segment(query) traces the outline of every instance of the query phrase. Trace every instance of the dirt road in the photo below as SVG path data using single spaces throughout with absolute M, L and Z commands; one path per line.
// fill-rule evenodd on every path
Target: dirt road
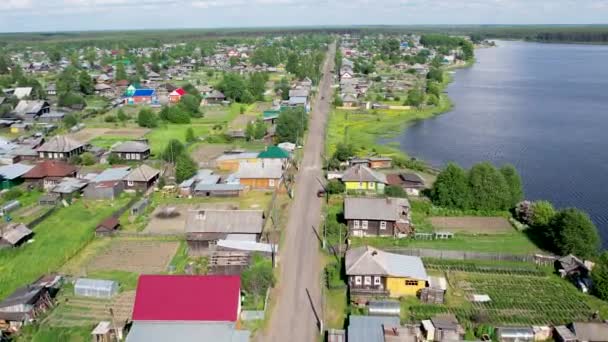
M 321 187 L 319 181 L 322 177 L 322 154 L 324 150 L 325 130 L 330 105 L 332 78 L 331 71 L 334 65 L 335 45 L 331 45 L 327 56 L 317 98 L 312 108 L 310 127 L 304 150 L 304 156 L 296 182 L 295 199 L 290 211 L 286 234 L 280 253 L 281 257 L 281 274 L 278 284 L 278 299 L 271 316 L 266 336 L 260 336 L 260 341 L 293 342 L 310 342 L 318 340 L 319 333 L 318 320 L 322 319 L 319 241 L 316 235 L 321 221 L 321 201 L 315 194 Z

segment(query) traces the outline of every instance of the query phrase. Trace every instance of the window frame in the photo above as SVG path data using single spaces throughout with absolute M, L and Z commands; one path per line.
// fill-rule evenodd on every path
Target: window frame
M 361 229 L 366 230 L 368 229 L 369 225 L 369 224 L 368 220 L 362 220 L 361 223 Z
M 418 281 L 416 280 L 405 280 L 405 286 L 418 286 Z
M 386 230 L 387 228 L 387 222 L 385 221 L 380 221 L 380 230 Z
M 372 284 L 372 277 L 370 276 L 364 276 L 363 282 L 365 286 L 371 286 Z
M 360 220 L 353 220 L 353 228 L 356 229 L 360 229 Z
M 355 285 L 362 285 L 362 277 L 360 276 L 355 276 L 354 278 Z

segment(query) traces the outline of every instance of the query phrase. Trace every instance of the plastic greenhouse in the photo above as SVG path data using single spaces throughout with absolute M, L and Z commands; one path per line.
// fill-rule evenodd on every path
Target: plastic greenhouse
M 81 296 L 99 298 L 110 298 L 118 293 L 118 284 L 116 281 L 95 279 L 80 278 L 76 282 L 74 288 L 74 292 L 76 296 Z

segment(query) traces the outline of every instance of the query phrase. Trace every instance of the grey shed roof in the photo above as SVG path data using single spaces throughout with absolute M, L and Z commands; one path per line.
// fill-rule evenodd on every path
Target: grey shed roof
M 51 190 L 52 192 L 65 194 L 70 194 L 82 189 L 88 184 L 85 180 L 74 178 L 65 178 Z
M 17 105 L 14 110 L 15 113 L 21 114 L 36 113 L 40 111 L 45 105 L 48 106 L 48 104 L 46 101 L 38 100 L 21 100 Z
M 420 280 L 427 280 L 428 276 L 421 259 L 419 257 L 395 254 L 382 251 L 369 246 L 362 246 L 347 251 L 345 261 L 347 275 L 380 275 L 398 277 L 405 277 Z
M 289 97 L 308 97 L 309 95 L 309 91 L 306 89 L 292 89 L 290 90 L 289 91 Z
M 69 152 L 84 146 L 84 144 L 65 135 L 55 136 L 38 148 L 38 152 Z
M 367 220 L 397 221 L 402 208 L 409 208 L 409 201 L 404 198 L 383 198 L 361 197 L 346 197 L 344 204 L 344 217 L 348 220 L 352 219 Z
M 236 330 L 233 323 L 207 323 L 203 322 L 199 323 L 169 322 L 135 322 L 125 342 L 164 342 L 168 341 L 191 342 L 209 341 L 218 342 L 248 342 L 250 337 L 250 332 L 243 330 Z
M 608 323 L 592 322 L 575 322 L 571 324 L 577 339 L 580 341 L 608 341 Z
M 150 146 L 142 142 L 134 141 L 127 141 L 117 146 L 112 149 L 113 152 L 124 153 L 143 153 L 150 150 Z
M 400 321 L 399 317 L 368 316 L 358 316 L 350 315 L 349 318 L 348 335 L 347 342 L 384 342 L 384 327 L 400 327 Z
M 380 183 L 387 184 L 386 175 L 375 171 L 364 165 L 358 164 L 347 169 L 344 173 L 342 177 L 342 181 L 359 182 L 376 182 Z
M 290 97 L 289 100 L 289 104 L 292 105 L 302 105 L 306 104 L 307 100 L 307 98 L 305 97 Z
M 124 179 L 128 181 L 139 182 L 147 182 L 158 175 L 160 171 L 149 166 L 145 164 L 143 164 L 138 167 L 132 170 Z
M 222 183 L 216 184 L 208 184 L 200 183 L 195 186 L 195 191 L 240 191 L 244 189 L 244 186 L 239 184 L 226 184 Z
M 237 233 L 258 234 L 262 232 L 263 226 L 263 210 L 227 210 L 205 209 L 198 210 L 190 210 L 187 215 L 185 229 L 187 233 Z
M 254 241 L 233 240 L 229 239 L 223 239 L 218 241 L 216 245 L 221 247 L 239 250 L 245 251 L 258 252 L 273 253 L 273 244 L 261 243 Z
M 115 181 L 124 179 L 130 172 L 131 168 L 129 167 L 117 167 L 115 168 L 110 168 L 105 170 L 93 178 L 92 182 L 96 182 Z
M 29 165 L 18 163 L 16 164 L 6 165 L 0 167 L 0 176 L 6 179 L 12 180 L 21 176 L 29 171 L 34 167 L 33 165 Z
M 8 226 L 5 230 L 4 234 L 2 234 L 2 239 L 6 241 L 12 245 L 19 243 L 23 239 L 28 236 L 32 234 L 32 232 L 23 222 L 18 224 L 12 224 Z
M 239 166 L 239 170 L 235 173 L 235 177 L 241 179 L 280 179 L 283 173 L 282 164 L 278 162 L 274 162 L 264 161 L 265 162 L 247 163 L 241 163 Z

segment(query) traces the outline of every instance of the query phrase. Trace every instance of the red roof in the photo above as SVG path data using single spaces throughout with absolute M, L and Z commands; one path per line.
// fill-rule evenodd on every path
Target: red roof
M 67 163 L 62 161 L 58 161 L 46 160 L 38 164 L 23 176 L 24 179 L 38 179 L 48 177 L 67 177 L 72 176 L 76 173 L 77 169 L 73 166 Z
M 173 90 L 175 91 L 171 93 L 176 93 L 181 96 L 185 95 L 186 93 L 186 92 L 183 88 L 179 88 L 175 90 Z
M 238 318 L 238 311 L 240 307 L 240 276 L 198 276 L 176 275 L 141 275 L 139 278 L 133 313 L 133 321 L 208 321 L 235 322 Z

